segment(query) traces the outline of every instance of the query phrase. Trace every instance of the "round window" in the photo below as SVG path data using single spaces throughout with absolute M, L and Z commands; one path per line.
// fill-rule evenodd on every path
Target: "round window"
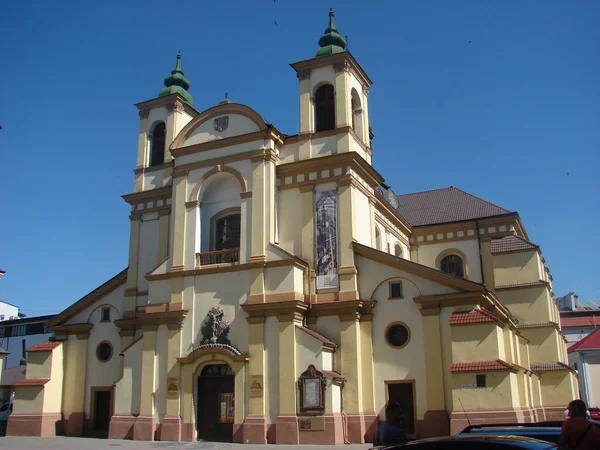
M 408 343 L 410 336 L 410 332 L 408 328 L 404 323 L 396 322 L 391 324 L 386 328 L 385 335 L 386 340 L 389 345 L 395 348 L 399 348 L 403 347 Z
M 109 360 L 112 356 L 113 349 L 111 344 L 107 342 L 101 342 L 98 346 L 96 352 L 97 358 L 101 361 L 105 362 Z

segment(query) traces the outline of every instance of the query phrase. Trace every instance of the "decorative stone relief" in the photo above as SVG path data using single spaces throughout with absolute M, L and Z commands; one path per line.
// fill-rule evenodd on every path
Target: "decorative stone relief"
M 209 311 L 201 326 L 202 340 L 201 345 L 214 344 L 222 344 L 230 346 L 231 344 L 228 338 L 230 324 L 224 319 L 224 313 L 222 309 L 218 307 L 212 307 Z

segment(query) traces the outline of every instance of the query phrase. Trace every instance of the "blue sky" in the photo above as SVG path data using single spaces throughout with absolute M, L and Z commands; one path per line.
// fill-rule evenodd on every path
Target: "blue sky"
M 520 214 L 532 241 L 540 245 L 554 279 L 555 294 L 576 291 L 582 299 L 600 298 L 596 257 L 600 248 L 600 185 L 597 174 L 600 161 L 600 1 L 392 1 L 318 0 L 142 1 L 36 1 L 3 3 L 0 7 L 0 173 L 3 186 L 0 214 L 0 267 L 8 272 L 0 282 L 0 299 L 20 306 L 28 316 L 58 312 L 127 266 L 129 222 L 127 204 L 119 197 L 132 191 L 139 118 L 133 104 L 155 97 L 172 67 L 177 50 L 182 50 L 183 67 L 199 111 L 215 105 L 228 91 L 231 100 L 251 106 L 286 134 L 298 131 L 298 84 L 290 62 L 311 58 L 327 22 L 328 8 L 335 8 L 337 28 L 349 38 L 349 48 L 374 82 L 370 96 L 370 120 L 375 133 L 373 163 L 398 194 L 454 185 Z

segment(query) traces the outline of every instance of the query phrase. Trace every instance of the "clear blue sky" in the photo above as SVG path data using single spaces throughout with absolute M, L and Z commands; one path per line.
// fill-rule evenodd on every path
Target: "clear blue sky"
M 127 204 L 119 197 L 132 191 L 139 119 L 134 103 L 156 97 L 179 49 L 197 109 L 203 110 L 216 104 L 228 90 L 231 100 L 251 106 L 286 134 L 298 133 L 297 78 L 288 63 L 312 57 L 326 24 L 329 6 L 334 7 L 339 30 L 349 37 L 349 48 L 374 82 L 370 96 L 370 118 L 375 134 L 373 163 L 398 194 L 454 185 L 508 209 L 519 211 L 532 241 L 540 245 L 554 279 L 555 294 L 577 291 L 582 299 L 600 298 L 598 267 L 600 211 L 598 171 L 600 160 L 600 2 L 594 0 L 566 1 L 394 1 L 318 0 L 142 1 L 136 0 L 95 2 L 63 0 L 56 2 L 35 0 L 27 2 L 3 2 L 0 8 L 0 171 L 3 189 L 0 213 L 0 267 L 8 272 L 0 282 L 0 299 L 20 306 L 27 315 L 58 312 L 127 266 L 129 222 Z

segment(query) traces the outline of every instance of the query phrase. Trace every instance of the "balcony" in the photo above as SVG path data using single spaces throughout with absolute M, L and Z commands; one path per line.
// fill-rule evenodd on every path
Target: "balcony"
M 196 256 L 196 267 L 202 266 L 221 264 L 230 264 L 239 262 L 239 248 L 235 248 L 233 249 L 228 249 L 224 250 L 207 252 L 197 253 Z

